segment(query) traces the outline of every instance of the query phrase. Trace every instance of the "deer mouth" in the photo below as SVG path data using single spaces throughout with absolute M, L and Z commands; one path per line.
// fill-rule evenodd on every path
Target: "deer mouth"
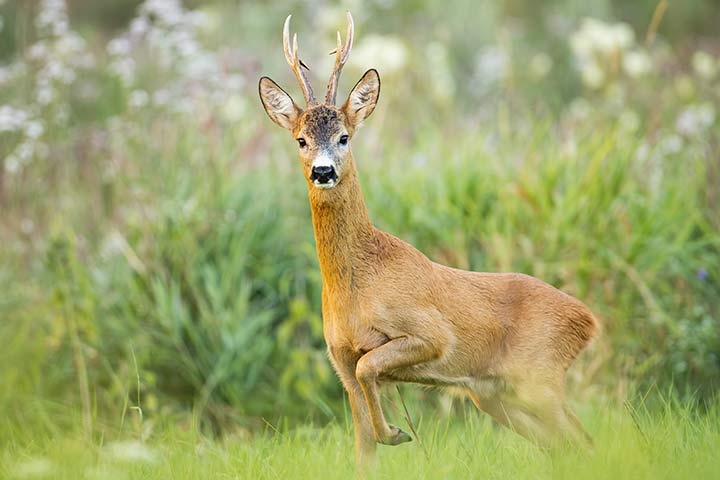
M 337 180 L 335 179 L 331 179 L 326 182 L 322 183 L 317 180 L 313 180 L 313 184 L 316 188 L 323 189 L 330 189 L 336 186 L 337 184 Z

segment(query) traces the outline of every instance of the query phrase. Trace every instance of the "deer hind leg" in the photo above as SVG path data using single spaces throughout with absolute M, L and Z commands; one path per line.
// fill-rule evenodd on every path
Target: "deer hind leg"
M 413 440 L 410 435 L 393 425 L 387 424 L 382 410 L 379 393 L 379 380 L 384 376 L 388 376 L 394 371 L 426 362 L 436 357 L 435 350 L 419 339 L 411 337 L 400 337 L 392 340 L 364 354 L 359 360 L 356 367 L 356 377 L 364 393 L 376 441 L 388 445 L 396 445 Z
M 470 396 L 476 407 L 492 416 L 496 421 L 544 448 L 549 448 L 568 442 L 589 445 L 593 442 L 564 400 L 562 391 L 547 385 L 526 384 L 516 389 L 510 394 L 497 395 L 489 398 L 479 397 L 476 392 L 471 392 Z
M 573 433 L 573 437 L 577 443 L 581 444 L 588 448 L 592 449 L 594 445 L 593 437 L 588 433 L 580 421 L 572 410 L 569 405 L 565 404 L 564 407 L 564 413 L 570 424 L 570 429 Z
M 550 442 L 550 437 L 545 427 L 540 419 L 535 415 L 515 403 L 508 401 L 503 401 L 499 395 L 488 397 L 479 397 L 476 393 L 472 392 L 469 396 L 477 408 L 491 416 L 497 423 L 534 442 L 542 446 L 547 446 Z
M 519 386 L 516 390 L 517 407 L 532 415 L 537 419 L 544 430 L 549 441 L 542 443 L 546 446 L 552 447 L 565 444 L 592 446 L 592 438 L 586 433 L 578 419 L 567 404 L 565 397 L 562 377 L 558 380 L 543 384 L 529 383 Z

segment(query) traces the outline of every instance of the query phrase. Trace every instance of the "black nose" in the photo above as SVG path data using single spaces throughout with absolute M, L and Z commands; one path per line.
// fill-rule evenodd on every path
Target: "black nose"
M 326 184 L 337 179 L 337 175 L 333 166 L 316 166 L 312 168 L 310 180 L 315 181 L 321 184 Z

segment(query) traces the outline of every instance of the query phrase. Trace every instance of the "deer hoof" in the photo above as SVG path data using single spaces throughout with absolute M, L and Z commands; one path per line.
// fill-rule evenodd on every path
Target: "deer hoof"
M 380 440 L 380 443 L 387 445 L 397 445 L 408 442 L 412 441 L 412 437 L 410 435 L 399 428 L 393 425 L 389 425 L 390 433 L 386 438 Z

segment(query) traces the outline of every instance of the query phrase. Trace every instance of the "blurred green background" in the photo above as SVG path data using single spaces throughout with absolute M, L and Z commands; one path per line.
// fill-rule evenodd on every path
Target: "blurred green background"
M 378 68 L 384 85 L 379 106 L 353 143 L 371 216 L 379 227 L 410 242 L 434 260 L 464 269 L 526 272 L 583 299 L 603 322 L 603 334 L 570 370 L 571 395 L 582 402 L 624 401 L 639 393 L 674 390 L 706 400 L 720 387 L 720 39 L 720 7 L 715 0 L 656 1 L 500 0 L 447 2 L 389 0 L 330 2 L 0 0 L 0 222 L 0 443 L 23 430 L 53 435 L 82 421 L 94 434 L 162 423 L 198 426 L 207 432 L 254 431 L 269 422 L 326 422 L 343 416 L 343 393 L 326 357 L 319 309 L 321 286 L 305 190 L 293 140 L 266 118 L 257 95 L 257 78 L 267 74 L 301 99 L 282 52 L 280 27 L 288 12 L 317 89 L 326 83 L 336 28 L 344 29 L 344 10 L 353 11 L 357 41 L 339 86 L 342 97 L 368 67 Z M 450 408 L 446 396 L 417 390 L 429 408 Z

